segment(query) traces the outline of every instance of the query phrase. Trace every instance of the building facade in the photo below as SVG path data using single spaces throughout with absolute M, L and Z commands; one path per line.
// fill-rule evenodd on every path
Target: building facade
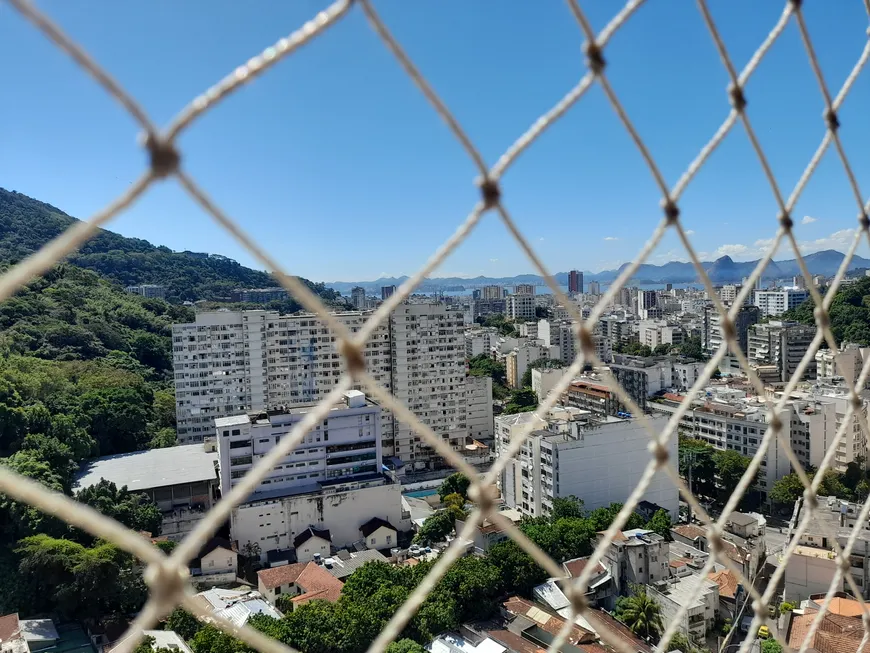
M 506 297 L 506 313 L 507 317 L 513 320 L 519 320 L 523 321 L 535 319 L 535 296 L 532 294 L 513 294 Z
M 568 279 L 568 289 L 569 293 L 583 293 L 584 291 L 583 273 L 577 270 L 573 270 L 569 272 Z
M 469 437 L 479 440 L 492 440 L 494 433 L 494 424 L 492 394 L 492 378 L 488 376 L 467 376 L 465 380 L 466 395 L 467 425 Z
M 809 293 L 806 289 L 796 288 L 783 288 L 776 290 L 756 290 L 754 293 L 754 303 L 759 309 L 762 316 L 769 317 L 775 317 L 802 304 L 809 297 Z

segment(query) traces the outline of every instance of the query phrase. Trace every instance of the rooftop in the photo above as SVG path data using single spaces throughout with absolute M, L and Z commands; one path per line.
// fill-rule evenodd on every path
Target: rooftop
M 152 650 L 163 649 L 170 649 L 179 651 L 182 653 L 192 653 L 191 649 L 175 631 L 169 630 L 144 630 L 143 635 L 147 637 L 151 637 L 155 640 L 152 644 Z M 123 642 L 124 640 L 114 643 L 113 649 Z
M 325 570 L 337 579 L 341 580 L 349 576 L 360 567 L 370 562 L 382 562 L 386 563 L 389 560 L 377 550 L 371 549 L 350 553 L 348 558 L 336 556 L 323 560 L 323 566 Z
M 725 569 L 721 571 L 708 574 L 708 578 L 717 584 L 719 588 L 719 593 L 720 597 L 729 598 L 735 598 L 737 589 L 739 582 L 736 576 L 729 569 Z
M 829 612 L 824 615 L 812 641 L 808 643 L 808 650 L 823 651 L 827 653 L 855 653 L 859 648 L 864 632 L 861 618 L 833 614 Z M 790 648 L 796 651 L 801 649 L 810 631 L 811 625 L 816 617 L 818 611 L 814 609 L 806 609 L 803 614 L 794 614 L 787 636 L 787 641 Z
M 112 482 L 119 487 L 125 486 L 131 491 L 136 491 L 183 484 L 217 480 L 215 465 L 218 458 L 217 453 L 206 453 L 202 444 L 192 444 L 114 455 L 96 459 L 84 464 L 77 476 L 73 489 L 77 490 L 98 484 L 102 478 Z
M 257 572 L 258 580 L 258 584 L 261 583 L 265 589 L 272 589 L 287 584 L 295 583 L 305 568 L 307 563 L 292 563 L 294 564 L 283 565 L 262 570 Z
M 315 599 L 335 602 L 340 598 L 341 590 L 344 584 L 315 562 L 311 562 L 306 565 L 296 582 L 305 593 L 292 598 L 294 605 L 299 605 Z

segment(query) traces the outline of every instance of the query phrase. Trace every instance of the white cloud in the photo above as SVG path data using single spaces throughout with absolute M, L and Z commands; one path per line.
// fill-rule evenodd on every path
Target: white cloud
M 817 221 L 817 220 L 818 219 L 808 215 L 806 217 L 805 215 L 801 221 L 801 225 L 805 225 L 813 223 Z
M 695 231 L 693 230 L 686 230 L 685 233 L 688 236 L 694 235 L 695 233 Z
M 539 237 L 538 241 L 542 242 L 546 239 L 543 237 Z
M 758 239 L 750 245 L 744 244 L 728 244 L 722 245 L 712 252 L 699 252 L 700 260 L 712 260 L 727 255 L 738 260 L 755 260 L 761 258 L 768 252 L 775 242 L 774 238 Z M 809 254 L 820 251 L 832 249 L 845 253 L 849 248 L 855 235 L 855 229 L 843 229 L 823 238 L 805 241 L 799 241 L 798 245 L 802 254 Z M 790 259 L 795 255 L 785 239 L 779 248 L 777 259 Z
M 618 237 L 610 236 L 608 236 L 603 238 L 604 241 L 617 241 L 618 239 Z
M 499 261 L 499 259 L 497 258 L 490 258 L 489 261 L 491 263 L 495 263 Z

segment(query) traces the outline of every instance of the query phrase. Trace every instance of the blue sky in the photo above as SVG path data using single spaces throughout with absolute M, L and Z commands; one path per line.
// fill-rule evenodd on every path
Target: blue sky
M 411 273 L 462 221 L 477 198 L 471 162 L 356 9 L 335 27 L 206 115 L 180 138 L 184 168 L 292 273 L 318 280 L 362 280 Z M 564 2 L 510 0 L 378 0 L 381 16 L 457 117 L 490 164 L 584 74 L 581 34 Z M 0 105 L 0 185 L 54 204 L 84 219 L 123 191 L 143 170 L 146 158 L 137 145 L 137 126 L 114 101 L 5 3 L 0 3 L 0 61 L 4 62 L 4 98 Z M 508 171 L 502 185 L 506 205 L 552 271 L 607 269 L 634 258 L 660 219 L 659 194 L 636 150 L 597 86 Z M 86 5 L 55 0 L 39 4 L 133 93 L 158 124 L 165 125 L 189 101 L 236 66 L 303 23 L 326 3 L 310 1 L 244 3 L 225 0 L 91 2 Z M 694 2 L 662 0 L 644 5 L 606 48 L 609 79 L 671 185 L 727 116 L 726 76 Z M 726 253 L 739 260 L 753 259 L 776 230 L 776 206 L 742 128 L 732 132 L 683 196 L 682 216 L 698 249 L 710 258 Z M 785 194 L 790 192 L 823 135 L 822 100 L 793 22 L 747 86 L 748 112 Z M 108 228 L 173 248 L 221 253 L 253 266 L 256 262 L 170 182 L 160 184 Z M 857 210 L 834 150 L 829 151 L 795 211 L 798 237 L 808 251 L 845 247 Z M 826 79 L 835 94 L 866 44 L 867 16 L 858 0 L 806 3 L 805 13 Z M 436 276 L 509 275 L 533 271 L 495 215 L 488 215 L 469 239 L 441 266 Z M 742 67 L 777 20 L 783 1 L 713 0 L 711 7 L 736 66 Z M 841 112 L 842 134 L 864 194 L 870 191 L 870 71 L 864 71 Z M 602 0 L 583 3 L 596 30 L 604 26 L 620 5 Z M 656 250 L 652 263 L 686 257 L 673 234 Z

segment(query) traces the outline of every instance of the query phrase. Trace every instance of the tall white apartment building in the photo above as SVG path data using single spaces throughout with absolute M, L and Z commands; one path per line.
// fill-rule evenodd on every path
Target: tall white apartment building
M 549 347 L 558 346 L 558 355 L 550 357 L 557 357 L 566 365 L 570 365 L 577 356 L 577 346 L 573 323 L 569 320 L 549 319 L 541 319 L 538 323 L 538 336 L 545 346 Z M 602 343 L 596 343 L 596 349 L 602 354 L 607 355 L 608 348 Z M 609 360 L 609 356 L 601 360 Z
M 828 349 L 820 349 L 815 356 L 817 368 L 817 378 L 825 378 L 842 377 L 854 383 L 858 380 L 864 361 L 870 353 L 870 348 L 865 348 L 853 343 L 843 343 L 838 353 Z
M 505 358 L 506 378 L 508 386 L 513 389 L 519 389 L 522 385 L 522 379 L 531 364 L 532 363 L 542 358 L 551 358 L 551 353 L 555 355 L 559 352 L 557 347 L 547 347 L 542 344 L 540 340 L 527 342 L 509 352 Z
M 795 308 L 805 301 L 809 296 L 809 292 L 805 289 L 791 287 L 774 290 L 756 290 L 754 293 L 754 304 L 759 307 L 762 316 L 768 316 L 773 317 L 778 316 L 788 310 Z
M 535 294 L 513 294 L 506 297 L 506 309 L 507 317 L 513 320 L 521 320 L 523 321 L 535 319 Z
M 310 430 L 299 445 L 278 464 L 258 485 L 254 492 L 286 490 L 312 490 L 316 484 L 328 484 L 381 474 L 382 449 L 381 444 L 380 407 L 367 399 L 362 392 L 353 390 L 345 393 L 344 398 L 333 406 L 327 418 Z M 253 466 L 273 449 L 300 422 L 316 407 L 317 402 L 290 408 L 249 413 L 215 419 L 216 440 L 219 463 L 219 481 L 222 494 L 226 495 Z
M 779 380 L 784 383 L 790 380 L 810 346 L 816 334 L 816 326 L 804 325 L 793 322 L 771 321 L 767 323 L 753 325 L 749 330 L 747 340 L 748 358 L 751 362 L 775 366 L 779 373 Z M 813 359 L 805 369 L 803 378 L 816 378 L 816 363 Z
M 492 391 L 492 378 L 487 376 L 467 376 L 465 380 L 466 395 L 467 425 L 470 438 L 481 440 L 492 440 L 494 431 L 494 425 Z
M 196 442 L 214 434 L 214 419 L 246 412 L 315 402 L 328 394 L 340 378 L 343 368 L 335 336 L 320 317 L 311 314 L 281 315 L 274 311 L 254 310 L 250 311 L 219 311 L 198 313 L 195 322 L 173 325 L 173 351 L 178 439 L 183 443 Z M 390 326 L 384 323 L 375 330 L 365 348 L 367 368 L 370 374 L 389 390 L 391 382 L 390 350 Z M 369 316 L 366 312 L 345 312 L 335 314 L 335 318 L 355 333 Z M 383 421 L 385 435 L 384 448 L 386 455 L 393 455 L 392 418 L 386 412 Z
M 468 435 L 465 380 L 466 372 L 463 317 L 461 310 L 444 304 L 432 303 L 400 304 L 391 315 L 390 324 L 392 368 L 391 381 L 393 395 L 407 406 L 422 421 L 458 451 L 464 450 Z M 394 420 L 395 454 L 418 469 L 439 467 L 445 464 L 441 456 L 405 423 Z
M 554 498 L 573 495 L 582 499 L 588 510 L 627 500 L 650 460 L 649 435 L 639 421 L 608 416 L 594 416 L 587 411 L 572 407 L 552 409 L 545 420 L 522 414 L 496 417 L 496 443 L 498 456 L 507 448 L 511 440 L 522 427 L 532 420 L 541 426 L 523 444 L 519 454 L 510 461 L 500 477 L 500 489 L 506 505 L 532 517 L 545 516 L 551 513 Z M 679 501 L 677 489 L 662 470 L 654 475 L 641 499 L 660 505 L 676 519 Z M 650 420 L 655 431 L 663 429 L 668 419 L 663 416 L 654 416 Z M 677 457 L 677 441 L 673 437 L 668 444 L 670 456 Z
M 496 328 L 484 327 L 486 328 L 472 329 L 466 331 L 464 335 L 465 341 L 465 352 L 466 358 L 470 359 L 476 356 L 484 354 L 488 356 L 491 355 L 493 349 L 497 344 L 499 340 L 499 334 Z

